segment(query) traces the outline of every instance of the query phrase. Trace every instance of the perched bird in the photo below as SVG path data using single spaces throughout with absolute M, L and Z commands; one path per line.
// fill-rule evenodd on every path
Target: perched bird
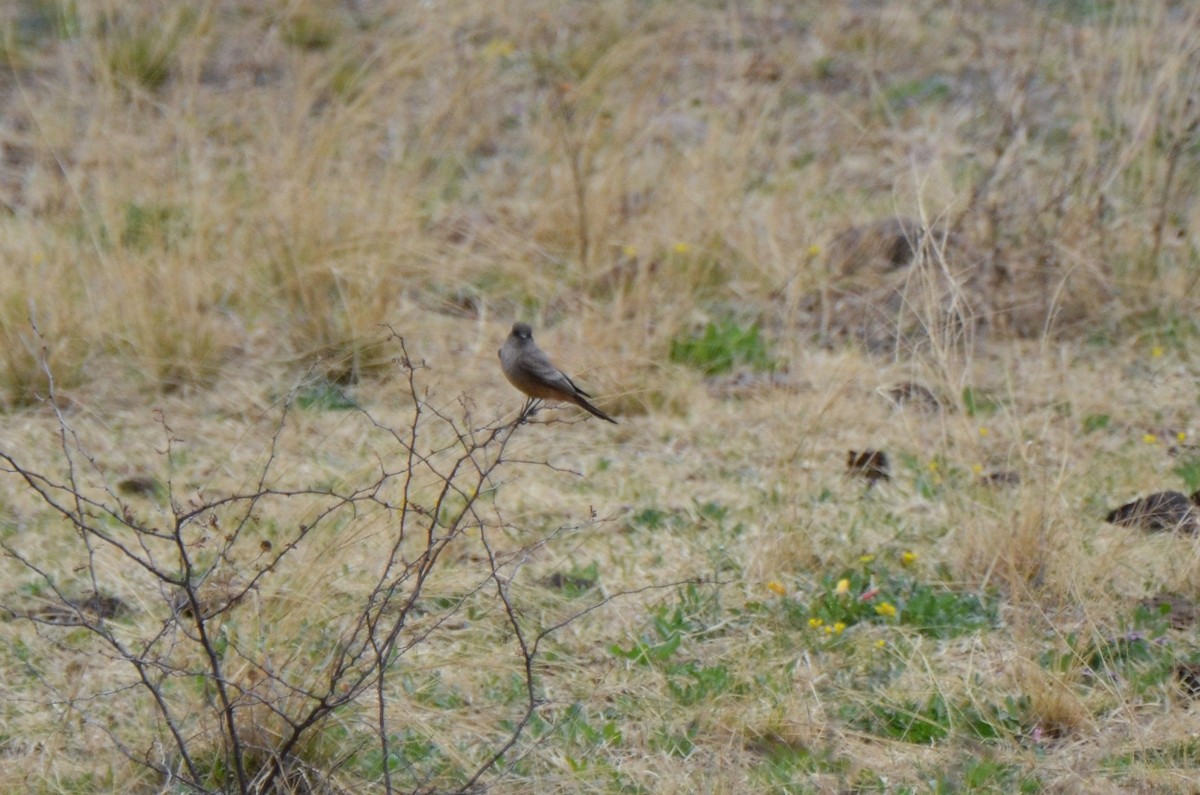
M 534 342 L 531 327 L 522 321 L 513 325 L 510 335 L 498 353 L 505 376 L 513 386 L 531 398 L 573 403 L 599 418 L 614 424 L 618 422 L 587 401 L 592 396 L 580 388 L 565 374 L 554 366 L 547 356 Z
M 1107 522 L 1128 527 L 1138 527 L 1146 530 L 1157 531 L 1181 530 L 1194 533 L 1200 530 L 1200 514 L 1195 507 L 1200 498 L 1200 491 L 1192 495 L 1190 499 L 1181 493 L 1172 491 L 1154 493 L 1127 503 L 1111 511 L 1106 517 Z

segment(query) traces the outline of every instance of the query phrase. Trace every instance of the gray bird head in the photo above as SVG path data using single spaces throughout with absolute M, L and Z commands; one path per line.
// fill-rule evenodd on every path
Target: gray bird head
M 523 341 L 532 341 L 532 330 L 529 324 L 522 322 L 515 322 L 511 331 L 511 335 Z

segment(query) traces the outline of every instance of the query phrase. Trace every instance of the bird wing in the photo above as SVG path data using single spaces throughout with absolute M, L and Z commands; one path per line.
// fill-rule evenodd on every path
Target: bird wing
M 584 397 L 592 397 L 592 395 L 576 385 L 572 379 L 564 373 L 559 370 L 559 374 L 565 380 L 576 393 Z
M 539 349 L 532 355 L 526 357 L 525 364 L 534 376 L 547 383 L 556 385 L 563 389 L 587 396 L 569 377 L 553 365 L 547 356 Z

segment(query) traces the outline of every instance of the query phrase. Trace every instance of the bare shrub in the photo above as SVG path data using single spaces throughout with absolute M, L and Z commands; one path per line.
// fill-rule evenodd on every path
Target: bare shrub
M 25 586 L 4 596 L 3 613 L 35 630 L 23 654 L 50 707 L 67 711 L 166 787 L 202 792 L 339 792 L 337 770 L 351 759 L 374 758 L 375 784 L 385 791 L 472 790 L 489 775 L 502 775 L 506 753 L 518 743 L 543 701 L 539 657 L 548 636 L 614 597 L 591 594 L 568 611 L 526 611 L 514 598 L 513 580 L 542 546 L 597 519 L 516 546 L 494 500 L 501 470 L 517 462 L 508 456 L 509 441 L 529 416 L 531 405 L 513 423 L 490 422 L 477 429 L 469 400 L 444 410 L 419 384 L 424 364 L 411 358 L 403 340 L 394 336 L 411 403 L 408 422 L 397 431 L 358 406 L 348 416 L 377 452 L 377 469 L 358 484 L 304 485 L 304 463 L 291 458 L 288 437 L 302 421 L 298 389 L 280 404 L 260 463 L 248 487 L 219 492 L 177 482 L 174 470 L 187 445 L 161 412 L 162 501 L 155 508 L 153 479 L 114 481 L 59 404 L 47 369 L 59 450 L 57 472 L 36 471 L 14 450 L 0 450 L 0 472 L 17 483 L 18 498 L 50 510 L 60 521 L 0 543 Z M 496 647 L 495 673 L 521 689 L 505 714 L 490 715 L 479 724 L 479 742 L 449 768 L 422 766 L 398 747 L 422 736 L 403 684 L 413 671 L 452 665 L 455 628 L 470 621 L 489 622 Z M 142 723 L 110 719 L 130 710 L 147 717 Z M 476 562 L 446 573 L 445 558 Z M 81 675 L 99 665 L 101 676 Z

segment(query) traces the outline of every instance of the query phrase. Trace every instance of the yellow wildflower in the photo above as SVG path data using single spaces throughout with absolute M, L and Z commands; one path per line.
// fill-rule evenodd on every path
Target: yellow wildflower
M 767 583 L 767 589 L 779 596 L 784 596 L 787 592 L 786 587 L 778 581 L 772 580 Z
M 846 624 L 839 621 L 834 624 L 832 628 L 834 634 L 841 634 L 846 628 Z
M 901 557 L 902 564 L 906 566 L 913 564 L 917 559 L 917 554 L 911 551 L 905 551 Z
M 809 619 L 808 623 L 811 628 L 816 629 L 820 627 L 824 624 L 823 620 L 817 617 L 814 617 Z
M 689 244 L 685 242 L 678 242 L 674 245 L 673 249 L 676 254 L 687 254 L 691 248 Z
M 1151 356 L 1154 358 L 1160 358 L 1164 355 L 1164 351 L 1163 347 L 1159 346 L 1154 346 L 1151 351 Z
M 875 642 L 877 643 L 875 644 L 877 648 L 882 648 L 886 646 L 886 641 L 882 639 L 879 640 Z
M 807 253 L 809 257 L 816 257 L 821 253 L 822 249 L 819 245 L 813 244 L 808 247 Z
M 830 626 L 825 626 L 823 630 L 825 634 L 830 635 L 834 634 L 834 627 Z
M 622 254 L 627 258 L 631 259 L 636 258 L 637 254 L 637 248 L 631 245 L 625 245 L 622 249 Z
M 850 581 L 846 577 L 838 581 L 834 592 L 839 595 L 844 595 L 848 594 L 850 587 Z
M 987 436 L 989 433 L 989 429 L 986 427 L 981 427 L 977 430 L 980 436 Z
M 882 602 L 875 607 L 875 612 L 880 615 L 889 618 L 895 617 L 897 613 L 895 606 L 888 602 Z
M 1179 431 L 1176 435 L 1177 440 L 1181 442 L 1185 441 L 1187 437 L 1187 433 L 1184 431 Z
M 1151 433 L 1148 433 L 1143 436 L 1143 442 L 1147 444 L 1152 444 L 1157 442 L 1157 438 L 1155 434 Z
M 872 554 L 863 554 L 859 559 L 860 563 L 867 564 L 872 562 L 876 557 Z

